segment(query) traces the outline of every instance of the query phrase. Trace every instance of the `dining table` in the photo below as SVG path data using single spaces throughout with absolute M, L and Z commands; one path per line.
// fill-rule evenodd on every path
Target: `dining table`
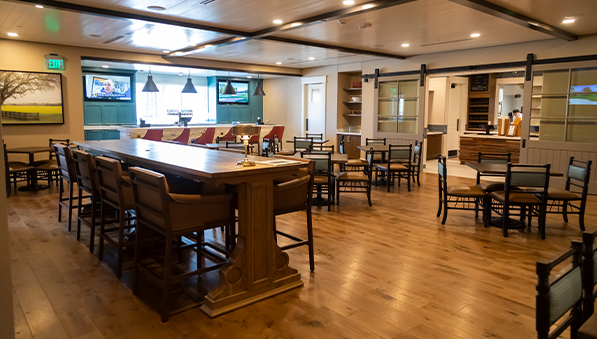
M 49 153 L 53 151 L 52 147 L 46 146 L 22 146 L 24 147 L 9 148 L 5 151 L 8 153 L 19 154 L 28 154 L 29 165 L 35 167 L 35 154 L 40 153 Z M 34 168 L 28 171 L 29 184 L 18 188 L 19 191 L 36 191 L 45 189 L 49 188 L 49 185 L 38 184 L 37 175 L 37 170 Z
M 299 158 L 282 165 L 267 162 L 267 158 L 250 156 L 249 159 L 258 162 L 255 166 L 245 167 L 237 166 L 237 162 L 244 159 L 243 154 L 140 139 L 124 140 L 84 141 L 76 142 L 82 149 L 121 160 L 132 166 L 138 166 L 162 173 L 167 173 L 217 186 L 222 185 L 235 185 L 238 193 L 238 230 L 235 249 L 225 264 L 219 270 L 219 283 L 205 295 L 201 310 L 212 318 L 303 285 L 300 275 L 297 270 L 289 267 L 289 253 L 283 252 L 275 241 L 273 219 L 273 200 L 274 178 L 298 174 L 301 168 L 308 167 L 308 161 Z
M 466 162 L 465 165 L 473 169 L 482 175 L 488 175 L 497 176 L 501 175 L 505 177 L 507 170 L 507 163 L 476 162 Z M 511 218 L 508 221 L 508 228 L 519 229 L 527 226 L 523 221 L 519 221 Z M 489 224 L 496 227 L 503 227 L 503 217 L 492 217 Z M 545 171 L 540 168 L 526 167 L 524 168 L 512 168 L 514 172 L 518 171 L 531 172 L 537 171 L 538 172 Z M 550 176 L 557 177 L 562 177 L 564 173 L 550 171 Z

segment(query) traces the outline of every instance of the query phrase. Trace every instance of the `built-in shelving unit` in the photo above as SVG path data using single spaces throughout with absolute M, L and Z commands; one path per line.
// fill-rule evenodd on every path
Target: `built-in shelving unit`
M 496 83 L 496 79 L 495 74 L 482 74 L 470 76 L 470 85 L 469 90 L 468 109 L 467 130 L 474 131 L 484 131 L 487 125 L 492 123 L 494 114 Z
M 360 150 L 356 147 L 361 144 L 360 141 L 361 116 L 362 112 L 362 87 L 361 72 L 340 72 L 338 75 L 338 98 L 337 127 L 338 141 L 343 140 L 344 144 L 345 153 L 349 155 L 349 158 L 360 158 Z

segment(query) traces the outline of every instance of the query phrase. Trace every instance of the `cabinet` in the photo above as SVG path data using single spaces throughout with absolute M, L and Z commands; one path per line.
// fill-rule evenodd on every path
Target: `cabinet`
M 134 103 L 124 103 L 120 104 L 116 103 L 106 103 L 86 102 L 84 105 L 84 125 L 89 126 L 114 125 L 136 124 L 136 109 Z
M 495 74 L 482 74 L 480 75 L 474 75 L 470 77 L 469 97 L 468 106 L 468 115 L 467 130 L 476 131 L 485 131 L 485 129 L 488 124 L 492 124 L 494 116 L 495 97 L 496 87 L 496 78 Z
M 116 130 L 85 130 L 85 140 L 119 140 L 120 138 L 120 131 Z
M 361 72 L 342 72 L 338 74 L 338 113 L 337 122 L 338 130 L 341 131 L 356 133 L 360 133 L 361 121 L 362 91 Z
M 340 138 L 338 139 L 344 141 L 345 154 L 347 154 L 349 159 L 359 159 L 361 154 L 361 150 L 357 147 L 361 145 L 361 136 L 355 135 L 347 135 L 339 134 Z M 337 146 L 339 150 L 340 149 L 339 142 Z

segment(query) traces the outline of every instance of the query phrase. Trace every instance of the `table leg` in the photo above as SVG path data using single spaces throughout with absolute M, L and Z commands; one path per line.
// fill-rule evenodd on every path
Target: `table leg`
M 238 223 L 239 227 L 236 246 L 227 263 L 220 270 L 219 275 L 220 281 L 217 287 L 208 293 L 201 308 L 209 317 L 215 317 L 286 291 L 303 285 L 298 271 L 288 266 L 289 260 L 288 254 L 282 251 L 274 240 L 273 219 L 273 180 L 243 183 L 238 186 Z

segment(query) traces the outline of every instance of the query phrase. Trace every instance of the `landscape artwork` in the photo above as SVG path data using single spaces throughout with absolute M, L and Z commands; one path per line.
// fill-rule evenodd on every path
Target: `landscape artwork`
M 64 124 L 62 93 L 62 79 L 60 73 L 25 72 L 0 70 L 0 107 L 3 125 L 32 124 Z

